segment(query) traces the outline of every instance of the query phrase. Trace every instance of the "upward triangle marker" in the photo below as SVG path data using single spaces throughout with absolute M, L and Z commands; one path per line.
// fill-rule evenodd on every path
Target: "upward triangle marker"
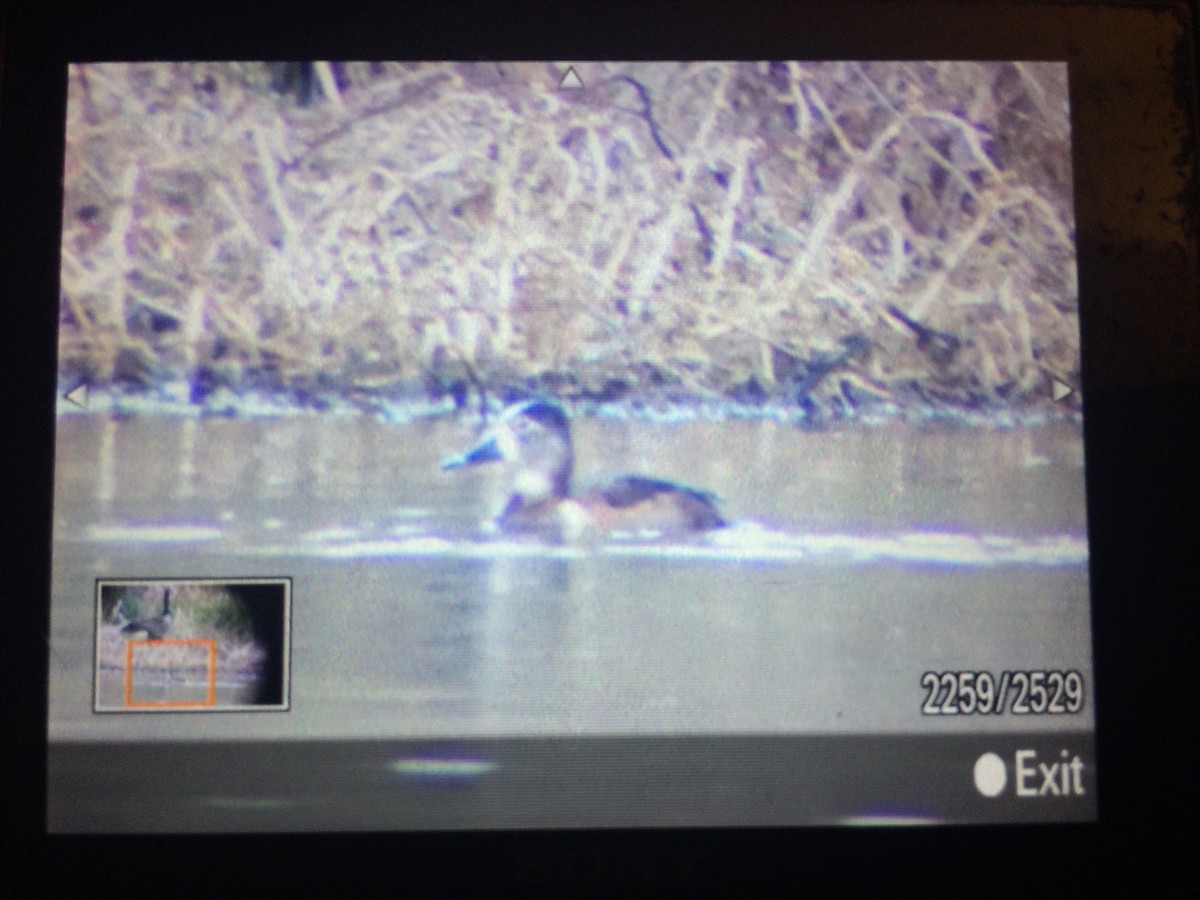
M 579 76 L 576 72 L 573 66 L 567 68 L 567 70 L 560 81 L 559 90 L 583 90 L 584 84 Z

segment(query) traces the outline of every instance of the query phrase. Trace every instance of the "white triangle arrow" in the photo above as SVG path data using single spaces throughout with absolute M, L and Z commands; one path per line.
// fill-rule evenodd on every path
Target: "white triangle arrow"
M 88 397 L 88 386 L 85 382 L 78 385 L 64 395 L 64 399 L 70 403 L 80 408 L 86 408 Z
M 1074 392 L 1074 389 L 1065 383 L 1055 378 L 1052 382 L 1052 397 L 1055 402 L 1059 402 Z
M 572 65 L 568 69 L 560 81 L 559 90 L 583 90 L 584 84 Z

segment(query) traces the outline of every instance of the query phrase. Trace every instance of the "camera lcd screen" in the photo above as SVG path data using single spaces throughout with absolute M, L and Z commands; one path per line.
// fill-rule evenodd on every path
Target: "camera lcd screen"
M 1092 821 L 1096 815 L 1093 678 L 1068 65 L 1060 61 L 748 61 L 79 63 L 69 68 L 65 145 L 49 690 L 48 829 L 68 833 L 559 828 Z

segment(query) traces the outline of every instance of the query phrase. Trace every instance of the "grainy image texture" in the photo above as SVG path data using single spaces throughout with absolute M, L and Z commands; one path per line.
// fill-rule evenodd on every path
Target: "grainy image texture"
M 347 397 L 445 395 L 470 377 L 490 386 L 541 390 L 569 400 L 645 398 L 827 404 L 836 413 L 865 405 L 981 411 L 1052 406 L 1056 381 L 1078 386 L 1080 365 L 1067 73 L 1063 64 L 1022 62 L 696 62 L 579 64 L 580 90 L 559 89 L 565 66 L 540 63 L 87 64 L 70 70 L 62 273 L 61 372 L 139 390 L 167 379 L 187 379 L 208 389 L 335 392 Z

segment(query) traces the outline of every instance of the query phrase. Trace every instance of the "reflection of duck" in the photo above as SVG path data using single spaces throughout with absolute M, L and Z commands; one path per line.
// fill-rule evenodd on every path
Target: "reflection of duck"
M 165 588 L 163 598 L 163 608 L 160 615 L 134 620 L 124 625 L 121 629 L 122 634 L 130 634 L 145 633 L 150 640 L 160 640 L 169 632 L 172 622 L 172 615 L 169 605 L 171 589 Z
M 713 494 L 668 481 L 633 475 L 622 476 L 573 496 L 569 488 L 574 459 L 569 422 L 563 408 L 551 400 L 536 399 L 511 407 L 474 447 L 443 462 L 442 469 L 451 469 L 493 461 L 509 462 L 515 469 L 512 491 L 495 524 L 505 531 L 576 537 L 589 530 L 607 532 L 696 532 L 725 527 Z

